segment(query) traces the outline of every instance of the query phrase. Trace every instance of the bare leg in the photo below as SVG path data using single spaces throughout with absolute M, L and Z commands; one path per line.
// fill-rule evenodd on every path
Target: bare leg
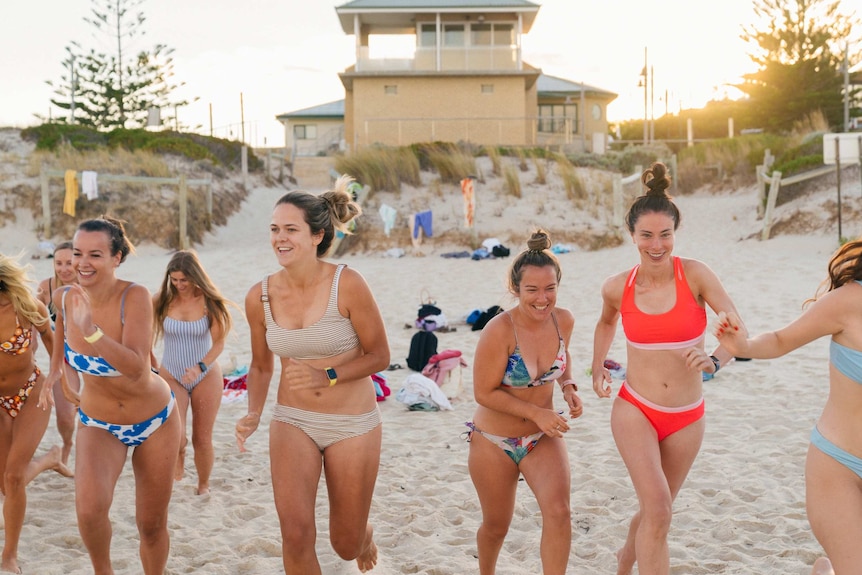
M 377 547 L 373 540 L 373 530 L 368 520 L 374 487 L 379 467 L 382 432 L 382 427 L 378 426 L 368 433 L 340 441 L 326 448 L 323 455 L 326 480 L 330 504 L 330 541 L 336 553 L 345 560 L 355 559 L 361 572 L 371 570 L 377 563 Z
M 180 418 L 175 409 L 170 415 L 167 421 L 139 446 L 135 448 L 132 458 L 136 488 L 136 522 L 140 537 L 140 554 L 144 575 L 164 575 L 170 548 L 170 538 L 167 526 L 168 512 L 174 481 L 171 471 L 171 463 L 175 461 L 174 454 L 178 452 L 180 440 Z
M 194 389 L 191 394 L 192 428 L 192 441 L 194 452 L 194 460 L 198 478 L 197 494 L 201 495 L 209 492 L 210 488 L 209 483 L 215 457 L 212 437 L 216 419 L 221 403 L 223 387 L 223 378 L 219 366 L 214 366 Z
M 473 432 L 469 448 L 468 465 L 472 481 L 476 489 L 482 511 L 482 521 L 477 532 L 477 546 L 480 575 L 491 575 L 495 574 L 498 557 L 510 525 L 514 509 L 518 481 L 520 474 L 518 467 L 504 451 L 477 432 Z
M 813 446 L 809 446 L 805 469 L 807 514 L 813 533 L 825 550 L 828 559 L 815 564 L 815 569 L 830 568 L 840 575 L 858 573 L 862 563 L 862 479 L 843 465 Z
M 542 528 L 541 551 L 543 575 L 565 575 L 571 550 L 572 529 L 570 499 L 571 484 L 569 463 L 564 440 L 546 436 L 541 438 L 535 448 L 521 461 L 520 468 L 528 484 L 534 492 L 542 514 Z
M 73 447 L 74 433 L 77 419 L 75 405 L 66 399 L 62 391 L 62 384 L 59 380 L 55 383 L 53 391 L 55 406 L 55 411 L 57 428 L 63 443 L 62 448 L 61 459 L 63 464 L 67 464 Z M 76 391 L 80 391 L 80 379 L 77 372 L 69 365 L 64 363 L 61 377 L 65 378 L 70 388 Z
M 163 369 L 162 376 L 168 383 L 176 399 L 175 409 L 179 414 L 181 429 L 181 441 L 177 453 L 175 464 L 174 479 L 178 481 L 182 480 L 184 476 L 184 469 L 186 449 L 188 444 L 187 427 L 187 422 L 188 412 L 191 400 L 189 392 L 168 373 Z
M 273 491 L 282 537 L 283 566 L 286 575 L 322 575 L 315 549 L 316 534 L 315 503 L 323 462 L 321 453 L 311 439 L 296 426 L 273 420 L 270 426 L 270 454 Z

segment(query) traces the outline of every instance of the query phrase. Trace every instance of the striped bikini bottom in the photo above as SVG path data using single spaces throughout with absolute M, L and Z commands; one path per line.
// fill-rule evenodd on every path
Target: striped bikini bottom
M 364 414 L 333 414 L 308 411 L 279 404 L 276 404 L 273 411 L 273 420 L 291 425 L 299 429 L 315 442 L 318 448 L 322 452 L 328 447 L 340 441 L 365 434 L 373 430 L 381 424 L 381 416 L 377 407 Z

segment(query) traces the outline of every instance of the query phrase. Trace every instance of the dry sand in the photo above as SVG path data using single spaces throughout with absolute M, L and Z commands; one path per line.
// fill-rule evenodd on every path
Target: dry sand
M 512 304 L 503 287 L 510 259 L 445 259 L 439 255 L 465 246 L 435 244 L 433 238 L 424 243 L 425 256 L 384 257 L 382 251 L 338 258 L 361 272 L 370 284 L 385 318 L 393 361 L 406 369 L 385 372 L 394 396 L 379 404 L 384 422 L 382 462 L 371 513 L 380 554 L 376 574 L 463 575 L 477 572 L 475 536 L 481 513 L 466 467 L 468 446 L 462 438 L 463 424 L 473 413 L 471 360 L 478 334 L 462 321 L 472 309 Z M 819 341 L 778 360 L 738 362 L 722 370 L 705 388 L 708 422 L 703 448 L 677 501 L 670 539 L 672 574 L 807 574 L 822 550 L 812 535 L 804 511 L 803 467 L 808 435 L 827 397 L 827 340 Z M 599 287 L 604 277 L 635 265 L 638 255 L 628 240 L 620 246 L 593 252 L 578 250 L 560 255 L 563 277 L 558 304 L 574 311 L 576 323 L 571 350 L 586 409 L 566 437 L 572 469 L 573 546 L 568 571 L 574 574 L 614 573 L 616 553 L 637 501 L 608 427 L 611 401 L 596 398 L 585 374 L 592 348 L 592 333 L 601 305 Z M 209 496 L 196 496 L 192 456 L 187 457 L 186 477 L 176 484 L 170 508 L 171 553 L 167 573 L 268 575 L 282 572 L 278 523 L 270 485 L 266 424 L 251 439 L 248 453 L 239 453 L 234 443 L 233 424 L 246 410 L 245 402 L 222 405 L 215 430 L 216 459 Z M 824 277 L 827 259 L 838 244 L 834 227 L 809 235 L 784 235 L 765 242 L 749 238 L 759 230 L 754 189 L 677 197 L 683 218 L 674 253 L 703 260 L 719 274 L 752 331 L 776 328 L 793 318 Z M 92 568 L 76 527 L 73 481 L 49 472 L 37 477 L 28 489 L 28 512 L 21 540 L 20 560 L 25 573 L 41 575 L 89 574 Z M 405 360 L 413 330 L 403 327 L 414 319 L 423 293 L 430 294 L 457 330 L 439 334 L 439 349 L 459 348 L 470 366 L 463 371 L 463 391 L 453 400 L 453 411 L 412 412 L 393 398 L 408 373 Z M 196 249 L 210 274 L 228 297 L 241 303 L 248 288 L 277 265 L 268 245 L 269 213 L 282 189 L 254 189 L 242 210 Z M 539 573 L 540 514 L 529 488 L 520 483 L 514 518 L 499 560 L 499 575 Z M 117 486 L 111 516 L 114 526 L 113 555 L 117 574 L 140 573 L 131 466 L 127 464 Z M 533 205 L 521 213 L 480 195 L 479 204 L 506 217 L 480 219 L 479 239 L 510 232 L 523 238 L 542 218 Z M 171 254 L 146 244 L 119 269 L 120 276 L 156 289 Z M 325 574 L 358 574 L 355 564 L 341 561 L 329 546 L 325 486 L 320 483 L 317 550 Z M 33 252 L 38 241 L 25 214 L 2 231 L 4 253 Z M 249 364 L 248 327 L 239 315 L 220 363 Z M 625 365 L 624 339 L 618 334 L 609 356 Z M 32 260 L 36 279 L 49 276 L 51 260 Z M 60 441 L 52 420 L 38 453 Z M 844 222 L 844 236 L 862 233 L 859 220 Z M 846 196 L 860 197 L 859 183 L 845 185 Z M 507 242 L 514 254 L 524 246 Z

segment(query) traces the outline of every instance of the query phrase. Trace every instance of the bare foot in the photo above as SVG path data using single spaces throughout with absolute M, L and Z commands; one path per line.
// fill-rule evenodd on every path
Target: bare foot
M 55 471 L 65 477 L 73 477 L 74 473 L 66 465 L 62 460 L 62 452 L 59 446 L 53 445 L 46 454 L 45 457 L 47 468 Z
M 210 488 L 208 484 L 199 484 L 197 490 L 197 495 L 205 495 L 210 493 Z
M 377 562 L 377 556 L 378 552 L 377 547 L 373 540 L 373 529 L 370 524 L 367 527 L 366 546 L 356 559 L 360 572 L 364 573 L 373 569 Z
M 829 559 L 825 557 L 819 557 L 815 562 L 812 570 L 811 575 L 834 575 L 834 571 L 831 563 Z
M 8 561 L 4 560 L 0 566 L 0 571 L 21 574 L 22 572 L 19 566 L 18 567 L 17 559 L 13 559 Z

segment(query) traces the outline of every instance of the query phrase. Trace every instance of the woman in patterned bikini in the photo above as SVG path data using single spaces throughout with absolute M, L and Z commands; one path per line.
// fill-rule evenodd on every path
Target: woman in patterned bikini
M 568 348 L 575 321 L 572 312 L 556 305 L 561 272 L 556 256 L 550 251 L 551 241 L 546 232 L 538 229 L 527 242 L 527 248 L 514 259 L 509 274 L 508 289 L 517 299 L 517 305 L 491 319 L 482 330 L 474 358 L 474 395 L 478 405 L 472 422 L 468 422 L 470 447 L 468 465 L 482 510 L 482 522 L 477 533 L 479 572 L 483 575 L 495 574 L 498 557 L 513 516 L 518 481 L 521 474 L 534 494 L 542 515 L 541 557 L 543 573 L 561 575 L 566 572 L 571 546 L 570 471 L 564 436 L 570 427 L 563 412 L 555 410 L 553 404 L 554 391 L 559 385 L 571 418 L 580 417 L 583 407 L 572 372 Z
M 57 288 L 75 283 L 77 279 L 72 263 L 72 252 L 73 245 L 71 241 L 58 244 L 55 248 L 53 254 L 54 275 L 41 281 L 37 290 L 37 298 L 47 306 L 52 323 L 56 320 L 57 310 L 53 300 L 53 295 Z M 73 446 L 73 440 L 76 418 L 76 406 L 66 398 L 62 391 L 62 384 L 58 381 L 55 385 L 54 392 L 56 423 L 58 431 L 63 441 L 62 452 L 62 461 L 66 465 Z M 69 387 L 77 393 L 80 389 L 80 379 L 76 370 L 66 363 L 64 373 Z
M 377 562 L 377 550 L 368 518 L 380 460 L 382 429 L 372 374 L 389 366 L 390 353 L 382 317 L 366 281 L 356 270 L 324 261 L 336 230 L 342 230 L 361 211 L 347 190 L 352 179 L 344 176 L 336 182 L 335 189 L 318 196 L 296 190 L 281 197 L 273 210 L 269 238 L 281 269 L 253 286 L 246 297 L 246 312 L 251 334 L 252 359 L 248 376 L 248 414 L 235 425 L 239 449 L 258 427 L 273 373 L 275 356 L 281 358 L 276 402 L 270 426 L 270 457 L 274 496 L 281 527 L 284 572 L 317 575 L 321 572 L 315 549 L 315 500 L 322 470 L 325 474 L 329 500 L 330 541 L 335 551 L 345 560 L 355 559 L 361 572 L 369 571 Z
M 62 462 L 60 447 L 54 446 L 45 454 L 37 458 L 33 457 L 47 427 L 50 417 L 50 411 L 37 408 L 36 402 L 46 379 L 36 364 L 34 332 L 38 332 L 43 343 L 51 354 L 53 340 L 47 308 L 32 295 L 32 288 L 25 269 L 13 258 L 0 254 L 0 405 L 5 413 L 0 412 L 0 488 L 5 497 L 3 501 L 3 515 L 5 522 L 5 533 L 0 570 L 15 573 L 21 572 L 18 560 L 18 544 L 24 521 L 27 501 L 25 487 L 36 475 L 47 469 L 53 469 L 66 476 L 72 475 Z
M 40 402 L 52 402 L 51 385 L 60 379 L 64 359 L 82 374 L 84 385 L 77 399 L 79 421 L 75 462 L 77 519 L 80 532 L 97 575 L 113 573 L 110 554 L 112 528 L 109 514 L 115 488 L 131 447 L 136 490 L 136 521 L 140 537 L 140 557 L 145 575 L 163 575 L 169 554 L 168 508 L 173 486 L 173 473 L 180 442 L 180 421 L 169 384 L 151 370 L 150 360 L 153 322 L 152 298 L 145 287 L 117 278 L 114 272 L 133 249 L 120 221 L 103 217 L 82 222 L 74 235 L 73 263 L 79 282 L 56 290 L 53 300 L 59 304 L 50 374 Z M 72 390 L 64 389 L 66 395 L 77 396 Z
M 209 480 L 214 460 L 213 429 L 222 398 L 223 376 L 217 360 L 224 348 L 225 338 L 233 323 L 227 307 L 229 303 L 214 284 L 193 251 L 181 250 L 174 254 L 168 264 L 160 290 L 153 299 L 155 339 L 164 338 L 164 351 L 161 366 L 156 369 L 169 384 L 176 397 L 182 424 L 182 440 L 176 464 L 175 480 L 183 478 L 187 440 L 186 424 L 189 407 L 192 413 L 192 442 L 198 479 L 197 494 L 209 493 Z

